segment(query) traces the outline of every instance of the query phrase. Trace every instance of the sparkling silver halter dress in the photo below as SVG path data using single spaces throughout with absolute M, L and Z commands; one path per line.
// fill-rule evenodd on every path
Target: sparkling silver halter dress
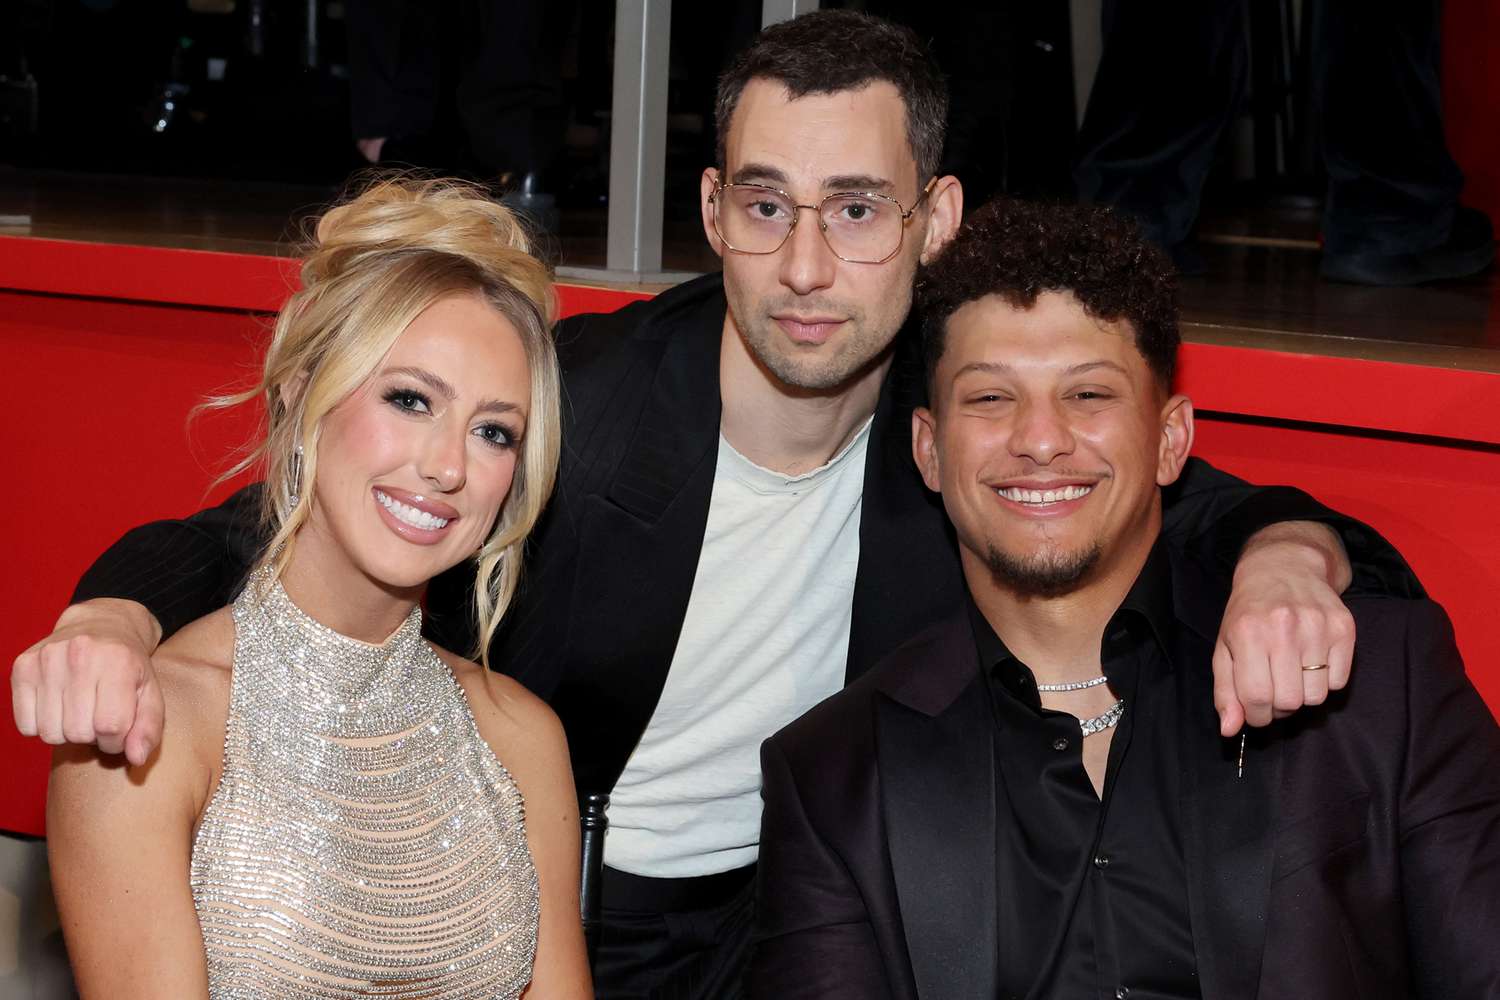
M 463 692 L 447 667 L 421 637 L 418 609 L 386 643 L 375 647 L 328 630 L 295 607 L 279 584 L 256 576 L 233 606 L 236 637 L 222 776 L 194 841 L 190 884 L 205 942 L 211 997 L 220 1000 L 380 997 L 516 998 L 530 981 L 539 917 L 538 881 L 526 842 L 522 795 L 481 737 Z

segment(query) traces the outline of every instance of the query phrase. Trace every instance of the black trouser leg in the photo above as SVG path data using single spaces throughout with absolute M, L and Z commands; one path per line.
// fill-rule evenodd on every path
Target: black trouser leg
M 1443 132 L 1439 78 L 1441 0 L 1322 0 L 1319 30 L 1322 51 L 1315 54 L 1314 92 L 1322 110 L 1323 141 L 1329 179 L 1324 226 L 1325 248 L 1334 253 L 1401 253 L 1425 250 L 1443 243 L 1449 233 L 1463 179 L 1447 148 Z
M 547 170 L 560 154 L 566 124 L 565 105 L 560 73 L 561 54 L 574 4 L 560 0 L 473 0 L 467 7 L 469 26 L 463 76 L 458 89 L 458 109 L 474 155 L 489 171 L 522 173 Z
M 1081 201 L 1116 206 L 1138 217 L 1148 236 L 1167 248 L 1183 241 L 1192 229 L 1216 144 L 1243 96 L 1249 76 L 1243 14 L 1246 0 L 1106 0 L 1104 11 L 1104 48 L 1080 133 L 1075 179 Z
M 753 879 L 727 901 L 708 907 L 665 912 L 603 908 L 598 951 L 594 967 L 594 984 L 598 1000 L 739 1000 L 743 995 L 743 981 L 749 957 L 755 887 Z
M 407 137 L 431 133 L 436 125 L 440 95 L 440 73 L 442 13 L 446 5 L 418 0 L 348 0 L 345 9 L 348 38 L 351 96 L 351 121 L 354 138 Z

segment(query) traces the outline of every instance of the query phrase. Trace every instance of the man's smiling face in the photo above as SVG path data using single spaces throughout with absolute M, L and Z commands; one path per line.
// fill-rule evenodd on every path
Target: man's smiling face
M 725 177 L 706 170 L 702 182 L 702 211 L 706 235 L 723 259 L 724 281 L 731 320 L 757 361 L 787 387 L 818 391 L 839 388 L 879 361 L 901 327 L 911 306 L 913 277 L 920 256 L 958 221 L 930 226 L 932 197 L 907 222 L 899 251 L 883 264 L 851 263 L 837 257 L 823 237 L 815 213 L 804 209 L 787 242 L 773 254 L 745 254 L 726 249 L 714 228 L 714 181 L 762 184 L 785 191 L 799 204 L 816 205 L 827 195 L 849 190 L 889 195 L 907 209 L 917 202 L 927 178 L 920 178 L 907 134 L 905 105 L 894 85 L 877 81 L 855 90 L 792 97 L 780 82 L 756 78 L 746 84 L 735 110 L 726 143 Z M 951 191 L 940 213 L 956 201 L 956 182 Z
M 1160 487 L 1175 480 L 1191 440 L 1191 405 L 1182 397 L 1170 398 L 1138 349 L 1128 321 L 1102 322 L 1090 316 L 1070 293 L 1043 292 L 1029 309 L 1016 308 L 995 294 L 968 303 L 949 316 L 943 353 L 934 370 L 932 409 L 918 412 L 914 425 L 917 458 L 928 486 L 941 492 L 967 562 L 981 562 L 999 582 L 1018 593 L 1047 597 L 1066 593 L 1112 567 L 1138 562 L 1159 531 Z

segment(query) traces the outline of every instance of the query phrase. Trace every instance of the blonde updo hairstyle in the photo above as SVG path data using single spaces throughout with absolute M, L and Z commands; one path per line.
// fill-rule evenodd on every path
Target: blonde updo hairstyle
M 491 532 L 478 553 L 474 604 L 480 647 L 471 653 L 488 662 L 488 645 L 519 583 L 524 545 L 554 487 L 560 447 L 560 395 L 558 367 L 550 331 L 556 310 L 548 267 L 533 255 L 531 240 L 514 215 L 473 186 L 456 181 L 389 177 L 374 181 L 357 196 L 325 213 L 317 222 L 301 268 L 301 285 L 280 311 L 258 384 L 241 393 L 210 400 L 210 407 L 232 406 L 262 397 L 268 414 L 265 438 L 226 477 L 259 464 L 265 472 L 262 518 L 271 537 L 257 567 L 270 567 L 270 579 L 278 577 L 290 558 L 294 533 L 308 520 L 317 468 L 317 449 L 323 418 L 370 378 L 403 331 L 428 306 L 448 295 L 477 293 L 514 326 L 521 338 L 530 369 L 531 403 L 512 487 Z

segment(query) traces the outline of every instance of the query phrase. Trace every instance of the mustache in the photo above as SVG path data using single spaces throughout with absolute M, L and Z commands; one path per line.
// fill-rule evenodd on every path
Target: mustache
M 767 315 L 790 313 L 821 315 L 825 314 L 843 316 L 850 320 L 858 320 L 864 316 L 864 310 L 854 303 L 841 301 L 822 296 L 780 296 L 762 302 L 762 308 Z

